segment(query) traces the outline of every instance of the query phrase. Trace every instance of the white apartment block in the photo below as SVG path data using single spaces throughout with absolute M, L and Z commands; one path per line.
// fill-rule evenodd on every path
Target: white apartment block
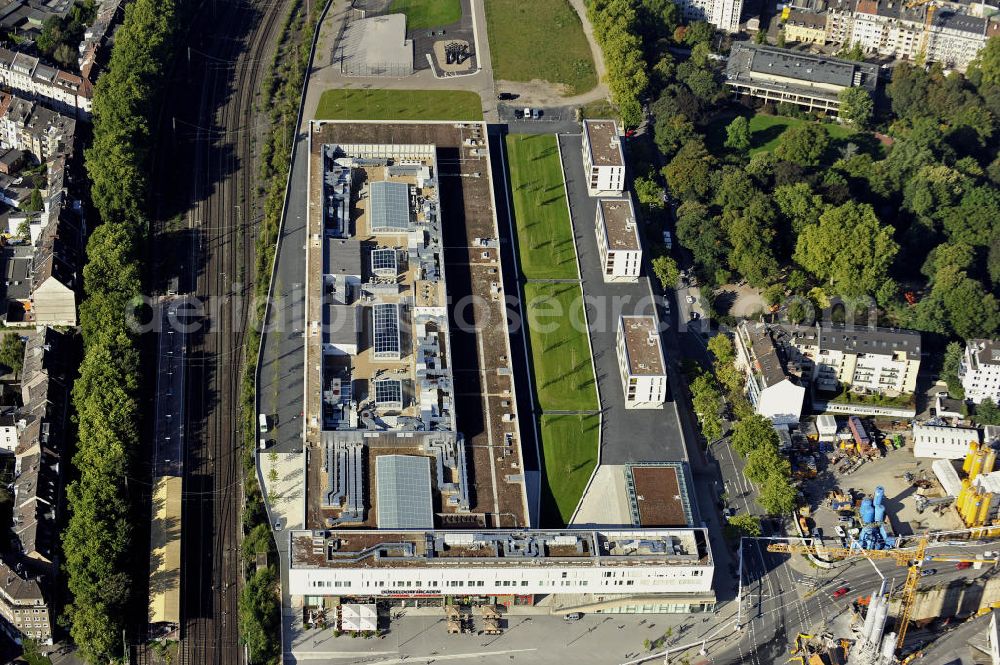
M 814 327 L 784 326 L 790 337 L 790 343 L 813 367 L 812 378 L 815 389 L 831 392 L 844 385 L 856 390 L 862 389 L 873 393 L 910 394 L 914 392 L 920 363 L 920 336 L 918 332 L 891 329 L 833 326 L 818 325 Z
M 736 330 L 734 345 L 737 353 L 736 366 L 743 372 L 746 383 L 746 395 L 756 413 L 770 420 L 777 425 L 797 424 L 800 420 L 806 390 L 796 379 L 787 373 L 778 349 L 771 336 L 771 331 L 763 324 L 752 324 L 744 321 Z
M 1000 33 L 1000 24 L 978 17 L 943 9 L 934 11 L 928 22 L 929 26 L 926 37 L 926 52 L 928 61 L 941 63 L 947 68 L 954 68 L 963 72 L 984 46 L 989 36 Z
M 990 399 L 995 403 L 1000 403 L 1000 341 L 995 340 L 976 339 L 967 341 L 964 355 L 959 370 L 959 375 L 965 394 L 965 398 L 979 405 L 983 400 Z
M 657 320 L 651 316 L 622 316 L 619 320 L 619 327 L 617 337 L 617 350 L 626 408 L 640 408 L 651 409 L 660 408 L 665 404 L 667 385 L 667 370 L 660 342 Z
M 605 282 L 625 281 L 634 282 L 639 278 L 642 252 L 632 200 L 628 196 L 624 198 L 610 199 L 599 199 L 597 207 L 595 229 Z
M 588 194 L 593 197 L 604 196 L 620 196 L 624 190 L 625 164 L 619 135 L 616 123 L 612 120 L 585 120 L 582 144 L 584 171 L 587 177 Z
M 679 0 L 675 3 L 680 7 L 683 18 L 687 21 L 700 20 L 708 22 L 720 30 L 731 33 L 738 33 L 743 4 L 743 0 Z

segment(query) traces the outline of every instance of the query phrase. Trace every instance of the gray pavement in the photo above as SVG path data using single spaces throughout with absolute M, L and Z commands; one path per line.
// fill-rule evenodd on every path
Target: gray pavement
M 649 461 L 679 461 L 688 459 L 675 401 L 669 401 L 663 409 L 643 410 L 626 410 L 616 351 L 616 334 L 619 315 L 635 314 L 660 315 L 645 274 L 636 283 L 606 283 L 603 278 L 595 233 L 596 199 L 588 196 L 582 158 L 582 136 L 575 134 L 559 136 L 564 170 L 585 297 L 587 301 L 588 320 L 603 414 L 601 464 L 618 464 Z M 671 367 L 676 359 L 667 359 Z

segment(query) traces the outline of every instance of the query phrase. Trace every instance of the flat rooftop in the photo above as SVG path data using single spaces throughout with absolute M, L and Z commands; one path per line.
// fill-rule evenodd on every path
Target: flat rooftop
M 391 530 L 291 531 L 291 567 L 299 569 L 377 567 L 485 566 L 596 565 L 689 565 L 711 563 L 704 529 L 584 530 L 492 530 L 470 531 Z
M 624 338 L 630 374 L 636 376 L 664 376 L 666 372 L 664 359 L 662 351 L 657 320 L 651 316 L 621 316 L 620 325 Z
M 637 526 L 652 528 L 680 528 L 693 526 L 693 519 L 687 485 L 684 479 L 684 469 L 680 463 L 652 464 L 628 465 L 626 469 L 626 480 L 633 518 Z
M 727 79 L 737 81 L 744 80 L 757 81 L 778 78 L 799 81 L 806 87 L 813 85 L 833 86 L 838 88 L 861 87 L 874 91 L 877 85 L 878 65 L 861 62 L 856 62 L 745 42 L 738 42 L 733 44 L 726 70 Z
M 430 470 L 430 490 L 434 529 L 523 528 L 528 520 L 520 446 L 521 442 L 506 326 L 488 324 L 504 320 L 502 277 L 485 129 L 481 123 L 377 123 L 313 122 L 310 134 L 310 165 L 308 319 L 322 320 L 321 301 L 332 299 L 338 309 L 353 308 L 360 312 L 354 346 L 351 325 L 326 338 L 314 332 L 306 345 L 309 358 L 322 357 L 322 373 L 307 359 L 307 445 L 313 450 L 306 472 L 306 527 L 373 530 L 382 510 L 405 516 L 406 507 L 385 494 L 387 478 L 397 483 L 406 476 L 376 471 L 390 456 L 404 456 Z M 456 326 L 450 303 L 475 296 L 476 310 L 463 313 L 464 321 L 473 315 L 476 326 Z M 426 507 L 426 476 L 422 471 L 419 492 Z M 419 522 L 428 523 L 424 506 Z
M 599 208 L 604 222 L 605 238 L 609 250 L 640 250 L 641 248 L 634 209 L 630 198 L 615 198 L 611 199 L 600 199 Z
M 591 158 L 591 164 L 595 166 L 624 166 L 624 162 L 618 130 L 615 122 L 611 120 L 585 120 L 584 125 Z

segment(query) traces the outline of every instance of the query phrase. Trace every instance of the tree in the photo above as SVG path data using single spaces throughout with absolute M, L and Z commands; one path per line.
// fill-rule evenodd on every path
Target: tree
M 851 201 L 822 213 L 818 224 L 807 226 L 799 235 L 793 259 L 818 278 L 826 280 L 842 295 L 851 296 L 873 295 L 888 277 L 889 270 L 899 247 L 893 239 L 893 229 L 880 223 L 871 206 Z
M 735 424 L 730 440 L 733 448 L 743 456 L 747 456 L 751 451 L 761 447 L 772 447 L 777 450 L 779 443 L 779 438 L 770 421 L 759 415 L 754 415 L 748 418 L 742 419 Z
M 665 255 L 661 255 L 653 259 L 652 266 L 654 273 L 664 290 L 675 288 L 680 278 L 680 272 L 676 262 L 673 258 Z
M 976 406 L 975 415 L 975 419 L 978 424 L 985 425 L 1000 425 L 1000 408 L 992 399 L 986 398 L 980 404 Z
M 835 55 L 840 58 L 859 62 L 864 60 L 864 53 L 859 42 L 855 42 L 848 48 L 846 46 Z
M 715 35 L 715 30 L 712 25 L 704 21 L 694 21 L 688 25 L 684 37 L 684 42 L 689 46 L 694 46 L 699 43 L 710 43 Z
M 977 56 L 970 65 L 970 77 L 978 78 L 981 86 L 990 85 L 1000 86 L 1000 35 L 994 35 L 987 40 L 985 47 L 981 49 Z
M 801 181 L 793 184 L 780 186 L 774 190 L 773 197 L 780 213 L 787 221 L 796 237 L 807 226 L 818 223 L 820 217 L 829 206 L 823 201 L 822 197 L 814 193 L 809 183 Z
M 708 193 L 710 186 L 710 174 L 714 166 L 714 160 L 701 140 L 693 139 L 684 144 L 673 158 L 662 170 L 663 175 L 666 180 L 671 191 L 677 196 L 684 199 L 701 199 Z
M 270 567 L 256 571 L 243 588 L 238 604 L 240 633 L 241 640 L 247 645 L 252 656 L 252 663 L 266 663 L 275 656 L 279 644 L 272 638 L 278 631 L 280 619 L 280 603 L 278 597 L 274 572 Z
M 653 178 L 653 171 L 646 177 L 639 176 L 634 180 L 634 187 L 638 200 L 643 207 L 650 211 L 659 211 L 663 209 L 664 205 L 663 197 L 664 195 L 664 190 Z
M 764 483 L 760 484 L 757 501 L 769 514 L 774 515 L 790 513 L 795 510 L 797 490 L 792 486 L 788 477 L 773 475 Z
M 776 234 L 774 223 L 776 214 L 768 196 L 757 191 L 740 213 L 737 209 L 729 209 L 722 215 L 731 247 L 728 259 L 730 267 L 735 270 L 754 286 L 760 286 L 775 280 L 780 271 L 780 264 L 776 257 L 773 246 Z
M 790 127 L 782 133 L 775 154 L 777 158 L 805 166 L 817 166 L 829 146 L 829 136 L 826 130 L 822 125 L 812 122 L 806 122 Z
M 776 43 L 777 47 L 781 48 L 785 48 L 786 44 L 786 37 L 784 29 L 780 29 L 777 38 Z
M 36 212 L 44 210 L 44 202 L 39 188 L 33 189 L 27 202 L 25 202 L 21 207 L 22 212 Z
M 741 513 L 727 519 L 728 524 L 735 528 L 740 535 L 751 537 L 758 537 L 762 534 L 760 520 L 756 517 L 747 513 Z
M 859 128 L 866 128 L 871 120 L 874 108 L 874 103 L 867 89 L 862 87 L 846 87 L 839 93 L 838 98 L 840 103 L 839 116 L 850 123 Z
M 661 153 L 667 158 L 673 157 L 683 145 L 697 136 L 694 125 L 685 115 L 679 114 L 667 117 L 657 117 L 654 127 L 654 140 Z
M 25 343 L 17 333 L 10 333 L 3 336 L 2 342 L 0 342 L 0 364 L 9 368 L 14 375 L 18 377 L 22 371 Z
M 724 146 L 739 152 L 745 152 L 750 148 L 751 142 L 751 138 L 748 120 L 742 116 L 738 116 L 727 126 L 726 131 L 727 137 Z
M 701 425 L 702 434 L 707 442 L 711 442 L 720 438 L 723 433 L 721 419 L 719 413 L 723 403 L 722 397 L 714 380 L 708 372 L 702 372 L 691 383 L 690 387 L 692 394 L 692 405 Z
M 950 342 L 947 346 L 944 355 L 941 375 L 941 379 L 947 383 L 949 395 L 956 399 L 964 399 L 964 389 L 958 375 L 961 362 L 964 354 L 964 350 L 962 344 L 958 342 Z
M 759 45 L 767 44 L 767 31 L 762 28 L 755 33 L 754 38 L 754 42 Z

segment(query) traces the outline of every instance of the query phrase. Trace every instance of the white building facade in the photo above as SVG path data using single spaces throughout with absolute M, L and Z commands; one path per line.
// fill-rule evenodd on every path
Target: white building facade
M 969 452 L 971 442 L 980 443 L 980 433 L 978 429 L 973 428 L 940 426 L 918 423 L 913 426 L 912 431 L 914 443 L 914 457 L 945 459 L 964 459 Z
M 580 530 L 570 532 L 450 531 L 400 532 L 380 553 L 355 550 L 354 541 L 362 542 L 366 534 L 376 533 L 383 539 L 387 532 L 336 532 L 323 536 L 322 532 L 290 531 L 292 553 L 288 579 L 290 595 L 308 598 L 307 604 L 319 604 L 323 597 L 425 598 L 443 596 L 529 597 L 547 595 L 578 599 L 566 604 L 601 604 L 606 611 L 620 612 L 623 604 L 636 603 L 630 597 L 655 605 L 670 600 L 679 604 L 677 611 L 691 611 L 690 605 L 712 593 L 714 563 L 705 546 L 708 537 L 704 529 Z M 351 559 L 366 561 L 366 565 L 348 564 Z
M 965 350 L 959 369 L 959 375 L 965 394 L 965 398 L 976 404 L 981 404 L 985 399 L 990 399 L 995 403 L 1000 403 L 1000 341 L 995 340 L 976 339 L 968 341 Z
M 745 380 L 745 394 L 757 414 L 769 419 L 776 425 L 783 425 L 799 423 L 805 396 L 805 388 L 786 373 L 777 349 L 765 325 L 745 322 L 737 327 L 734 342 L 736 353 L 736 365 L 743 372 Z
M 666 367 L 660 342 L 657 321 L 653 316 L 622 316 L 619 320 L 617 339 L 617 348 L 620 372 L 625 399 L 625 408 L 636 409 L 651 409 L 662 408 L 666 400 L 667 380 Z
M 708 22 L 720 30 L 731 33 L 739 32 L 739 27 L 743 4 L 743 0 L 679 0 L 677 3 L 685 20 L 689 21 L 700 20 Z
M 612 120 L 584 120 L 583 126 L 582 144 L 584 171 L 587 177 L 588 194 L 593 197 L 604 196 L 621 196 L 625 186 L 625 164 L 616 122 Z
M 598 203 L 595 224 L 595 230 L 604 279 L 608 282 L 622 281 L 635 282 L 640 274 L 642 252 L 633 205 L 629 197 L 617 199 L 601 199 Z

